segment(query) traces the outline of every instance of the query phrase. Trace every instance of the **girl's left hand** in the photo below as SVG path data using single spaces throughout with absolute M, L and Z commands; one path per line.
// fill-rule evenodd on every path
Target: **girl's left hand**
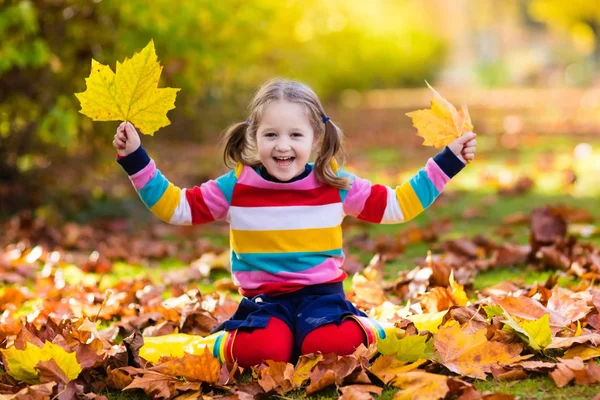
M 456 139 L 448 145 L 449 149 L 465 164 L 470 161 L 474 160 L 475 156 L 476 146 L 476 134 L 472 132 L 467 132 L 460 137 Z

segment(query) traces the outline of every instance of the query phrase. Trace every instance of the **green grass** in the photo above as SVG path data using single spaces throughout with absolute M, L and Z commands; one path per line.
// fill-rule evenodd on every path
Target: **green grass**
M 519 381 L 505 382 L 496 381 L 491 379 L 475 382 L 475 387 L 482 392 L 487 391 L 497 393 L 511 394 L 521 400 L 588 400 L 593 398 L 596 394 L 600 393 L 600 384 L 585 386 L 571 384 L 559 389 L 549 377 L 540 377 L 538 376 Z

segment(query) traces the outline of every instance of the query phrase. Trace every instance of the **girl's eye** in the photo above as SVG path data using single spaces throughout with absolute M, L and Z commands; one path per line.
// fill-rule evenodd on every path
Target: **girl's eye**
M 292 133 L 292 137 L 301 137 L 304 136 L 300 133 Z
M 263 135 L 266 137 L 274 137 L 277 135 L 274 133 L 270 132 Z

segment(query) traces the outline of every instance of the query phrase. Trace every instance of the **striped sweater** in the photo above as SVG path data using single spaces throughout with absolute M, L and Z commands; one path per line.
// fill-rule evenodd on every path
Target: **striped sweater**
M 313 171 L 305 178 L 289 183 L 279 183 L 266 180 L 254 168 L 239 164 L 235 170 L 193 188 L 182 189 L 169 182 L 156 167 L 141 145 L 136 151 L 118 161 L 127 173 L 145 205 L 159 218 L 173 224 L 200 224 L 224 219 L 230 223 L 231 266 L 233 280 L 244 296 L 250 297 L 260 294 L 276 295 L 291 292 L 310 285 L 342 281 L 347 274 L 340 268 L 344 260 L 341 223 L 345 216 L 351 216 L 368 222 L 388 224 L 406 222 L 419 214 L 433 202 L 450 179 L 465 166 L 447 147 L 427 162 L 425 166 L 406 182 L 394 188 L 375 184 L 344 171 L 339 171 L 337 175 L 350 177 L 351 187 L 347 190 L 337 189 L 319 182 Z

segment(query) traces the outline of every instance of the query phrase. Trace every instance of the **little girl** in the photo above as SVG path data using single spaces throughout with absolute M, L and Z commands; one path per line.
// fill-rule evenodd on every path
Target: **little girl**
M 213 334 L 201 340 L 221 362 L 237 361 L 240 366 L 247 367 L 268 360 L 292 362 L 299 354 L 335 352 L 340 355 L 350 354 L 361 344 L 368 345 L 385 336 L 385 330 L 345 299 L 342 282 L 348 275 L 340 268 L 344 261 L 341 224 L 346 215 L 374 223 L 403 223 L 415 217 L 431 204 L 451 178 L 457 174 L 475 154 L 475 133 L 468 133 L 452 142 L 408 181 L 394 188 L 375 184 L 338 168 L 335 159 L 342 151 L 342 132 L 327 115 L 315 93 L 308 87 L 298 82 L 276 79 L 263 85 L 253 99 L 247 121 L 234 124 L 224 133 L 224 162 L 233 169 L 228 173 L 190 189 L 180 189 L 165 178 L 140 144 L 140 137 L 131 123 L 121 123 L 112 143 L 117 148 L 118 162 L 128 174 L 145 205 L 162 220 L 175 224 L 197 224 L 226 219 L 230 225 L 231 261 L 232 278 L 244 297 L 233 317 L 213 330 Z M 147 340 L 146 359 L 156 358 Z M 308 162 L 314 152 L 314 164 Z

